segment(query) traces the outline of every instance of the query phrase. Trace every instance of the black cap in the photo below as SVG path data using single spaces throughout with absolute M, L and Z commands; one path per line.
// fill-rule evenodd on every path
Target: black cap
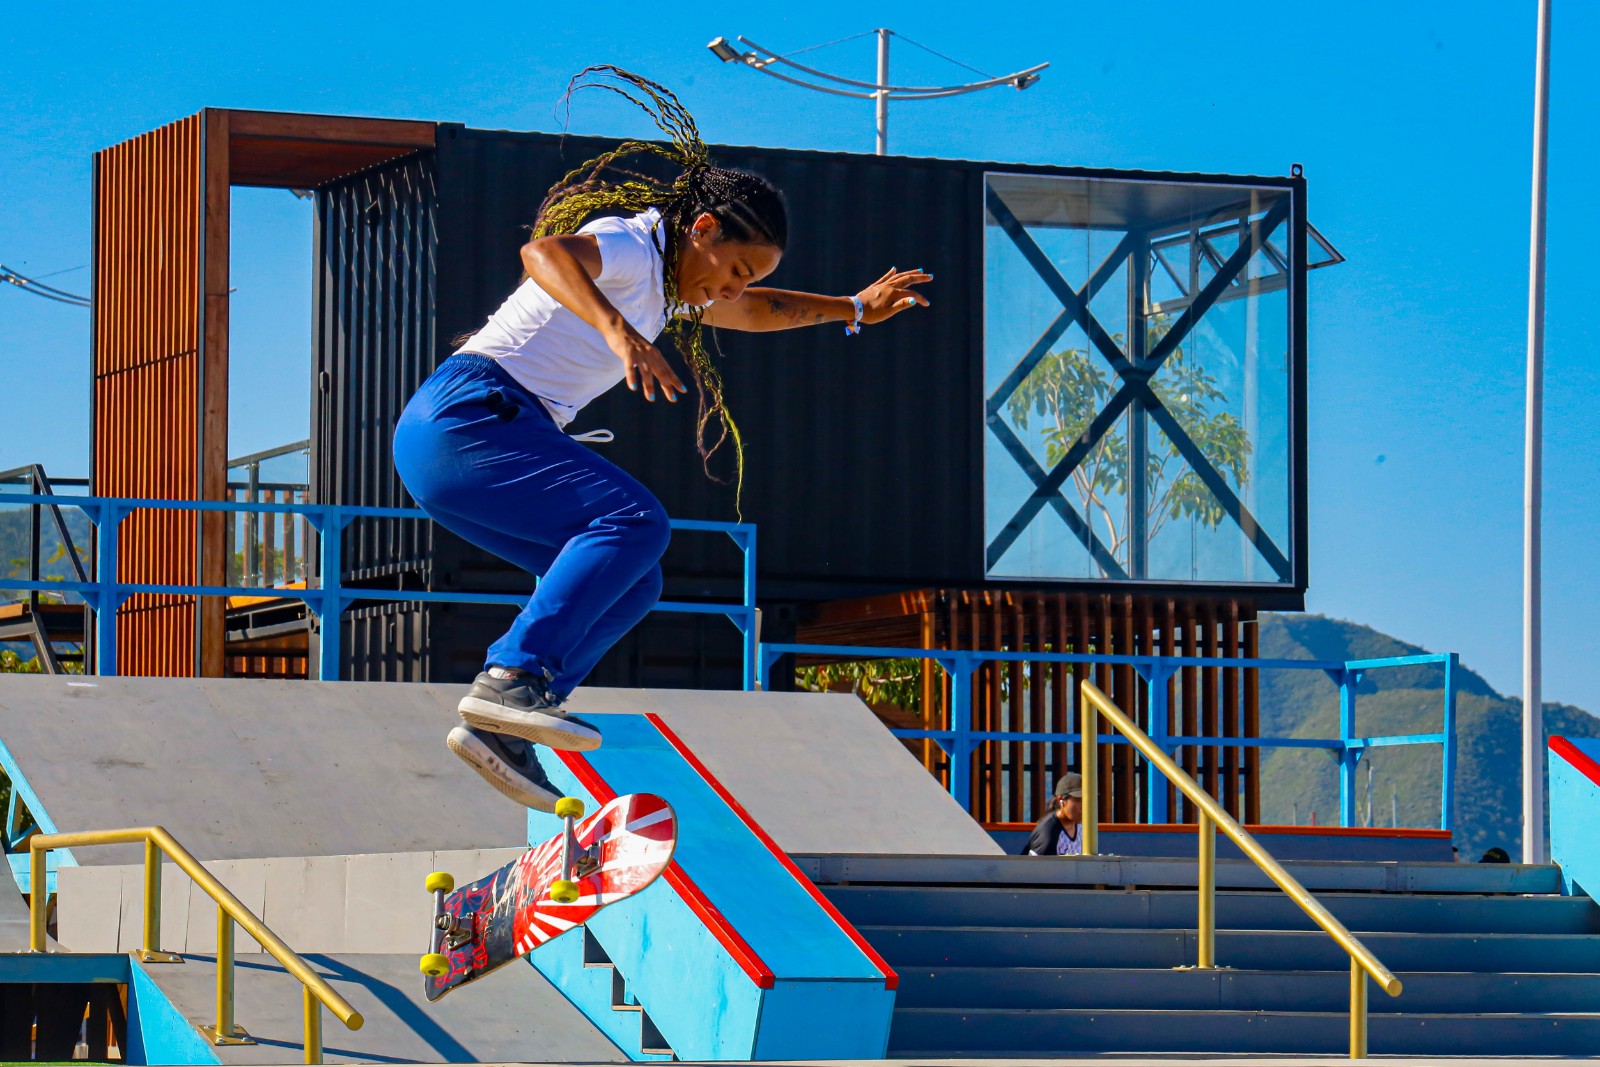
M 1057 798 L 1070 797 L 1081 798 L 1083 793 L 1082 776 L 1076 772 L 1068 772 L 1060 777 L 1056 785 L 1054 794 Z

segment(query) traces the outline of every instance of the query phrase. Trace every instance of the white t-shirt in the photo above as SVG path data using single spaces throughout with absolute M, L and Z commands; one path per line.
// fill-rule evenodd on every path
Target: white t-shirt
M 1070 835 L 1064 827 L 1058 838 L 1056 852 L 1058 856 L 1082 856 L 1081 829 L 1080 823 L 1079 833 Z
M 515 380 L 543 402 L 558 426 L 565 427 L 581 408 L 625 379 L 624 366 L 599 333 L 530 279 L 525 279 L 481 329 L 458 350 L 495 358 Z M 665 326 L 662 248 L 667 237 L 659 211 L 653 208 L 629 218 L 606 217 L 582 225 L 578 233 L 595 235 L 603 266 L 594 283 L 641 336 L 654 340 Z

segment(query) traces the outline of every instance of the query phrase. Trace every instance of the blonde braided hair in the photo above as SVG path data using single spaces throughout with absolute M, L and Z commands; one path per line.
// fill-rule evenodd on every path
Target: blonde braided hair
M 750 172 L 713 166 L 692 116 L 671 91 L 647 78 L 608 64 L 588 67 L 572 79 L 563 98 L 570 112 L 571 97 L 581 89 L 603 89 L 619 96 L 641 109 L 668 138 L 668 143 L 628 140 L 572 169 L 544 197 L 532 229 L 533 238 L 576 233 L 588 217 L 599 211 L 642 212 L 652 207 L 660 210 L 665 232 L 661 247 L 667 329 L 689 369 L 697 390 L 696 446 L 709 477 L 711 457 L 731 438 L 737 461 L 735 509 L 740 510 L 744 469 L 743 438 L 725 402 L 723 377 L 703 342 L 702 308 L 680 300 L 676 271 L 683 236 L 698 216 L 708 212 L 719 220 L 723 239 L 772 245 L 782 251 L 787 240 L 787 213 L 781 194 L 765 179 Z M 635 157 L 657 157 L 677 167 L 677 176 L 665 181 L 621 164 Z M 715 438 L 708 443 L 708 429 L 716 422 Z

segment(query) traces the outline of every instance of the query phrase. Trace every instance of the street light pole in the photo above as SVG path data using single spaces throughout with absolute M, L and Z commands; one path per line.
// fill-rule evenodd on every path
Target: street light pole
M 1544 791 L 1545 743 L 1542 717 L 1542 425 L 1546 229 L 1547 141 L 1551 0 L 1539 0 L 1535 111 L 1526 387 L 1524 549 L 1523 714 L 1523 859 L 1525 863 L 1545 863 L 1544 832 Z
M 878 87 L 875 93 L 876 101 L 876 155 L 886 155 L 888 150 L 889 49 L 889 40 L 892 31 L 885 28 L 880 28 L 875 31 L 878 39 L 877 58 L 877 79 Z
M 880 28 L 853 35 L 859 38 L 869 32 L 877 36 L 877 79 L 873 82 L 847 78 L 814 69 L 741 36 L 736 39 L 749 50 L 743 52 L 724 37 L 714 38 L 706 47 L 721 61 L 739 63 L 788 83 L 830 94 L 875 102 L 876 153 L 883 156 L 888 150 L 888 105 L 891 100 L 928 100 L 960 95 L 1005 85 L 1024 90 L 1037 83 L 1049 63 L 1044 63 L 1000 77 L 990 77 L 982 81 L 946 86 L 899 86 L 889 81 L 889 45 L 893 30 Z M 786 73 L 773 66 L 798 73 Z

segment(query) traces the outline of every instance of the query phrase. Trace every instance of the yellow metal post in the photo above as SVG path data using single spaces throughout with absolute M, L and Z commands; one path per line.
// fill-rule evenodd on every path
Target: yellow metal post
M 30 839 L 31 865 L 40 885 L 44 885 L 44 856 L 50 849 L 140 843 L 152 844 L 166 855 L 294 977 L 306 988 L 306 996 L 326 1006 L 351 1030 L 359 1030 L 365 1022 L 359 1012 L 277 936 L 188 851 L 160 826 L 36 835 Z M 38 897 L 38 907 L 32 912 L 30 939 L 42 952 L 45 938 L 43 899 Z M 145 954 L 159 961 L 182 962 L 181 956 L 158 952 Z M 156 889 L 155 899 L 159 902 L 159 881 L 152 888 L 147 865 L 147 887 Z M 320 1013 L 315 1021 L 320 1050 Z
M 1352 957 L 1350 976 L 1350 1059 L 1363 1059 L 1367 1057 L 1368 1001 L 1367 975 L 1360 962 Z
M 46 928 L 48 901 L 47 865 L 45 851 L 30 844 L 30 952 L 46 952 Z
M 1091 681 L 1080 682 L 1080 699 L 1092 707 L 1084 710 L 1085 740 L 1092 738 L 1091 711 L 1103 716 L 1196 806 L 1199 812 L 1213 824 L 1212 842 L 1220 829 L 1246 856 L 1299 906 L 1325 932 L 1329 934 L 1352 959 L 1352 1054 L 1365 1055 L 1367 1018 L 1366 983 L 1356 983 L 1355 973 L 1366 973 L 1391 997 L 1401 994 L 1404 985 L 1386 966 L 1272 857 L 1236 820 Z
M 234 920 L 219 906 L 217 910 L 218 921 L 217 938 L 217 965 L 216 1030 L 219 1037 L 232 1036 L 234 1024 Z
M 321 1004 L 308 986 L 303 991 L 304 1021 L 304 1063 L 309 1064 L 319 1064 L 323 1063 Z
M 160 949 L 161 933 L 161 891 L 163 850 L 154 836 L 145 836 L 144 841 L 145 861 L 144 934 L 139 956 L 143 963 L 182 963 L 182 957 L 177 954 L 164 952 Z
M 1216 871 L 1216 824 L 1209 814 L 1203 811 L 1199 815 L 1198 831 L 1199 849 L 1197 955 L 1197 967 L 1202 968 L 1215 968 L 1215 893 Z
M 1082 855 L 1098 855 L 1098 713 L 1093 701 L 1080 695 L 1080 733 L 1079 760 L 1083 794 L 1081 823 Z
M 160 952 L 161 873 L 162 853 L 154 840 L 146 839 L 144 843 L 145 882 L 144 891 L 144 938 L 141 953 L 147 960 Z
M 218 909 L 217 944 L 216 1021 L 213 1027 L 201 1027 L 202 1032 L 217 1046 L 256 1044 L 235 1022 L 235 921 L 219 903 Z

